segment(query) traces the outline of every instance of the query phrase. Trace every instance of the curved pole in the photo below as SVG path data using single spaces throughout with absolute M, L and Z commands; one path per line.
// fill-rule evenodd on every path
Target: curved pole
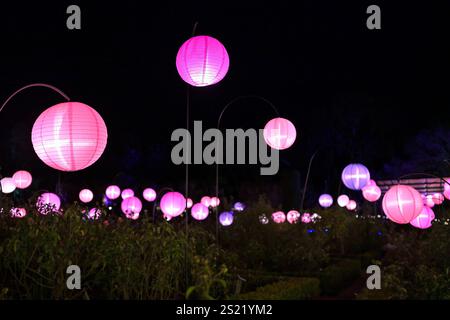
M 427 176 L 435 178 L 442 180 L 444 184 L 446 184 L 450 185 L 450 181 L 448 181 L 443 178 L 433 174 L 427 173 L 415 172 L 417 173 L 412 173 L 400 176 L 400 177 L 396 179 L 398 182 L 399 185 L 400 181 L 401 180 L 407 178 L 405 177 L 414 176 Z
M 241 100 L 248 99 L 257 99 L 261 100 L 271 107 L 275 113 L 277 117 L 279 117 L 279 113 L 276 107 L 267 99 L 261 96 L 257 95 L 247 95 L 243 96 L 239 96 L 233 99 L 225 105 L 220 114 L 218 118 L 217 129 L 220 130 L 220 124 L 223 116 L 226 110 L 232 105 L 236 102 Z M 216 186 L 215 184 L 216 192 L 216 197 L 219 198 L 219 160 L 219 155 L 220 154 L 216 153 Z M 218 206 L 215 207 L 216 223 L 216 240 L 219 244 L 219 223 L 218 210 Z
M 152 215 L 153 219 L 153 223 L 155 223 L 156 219 L 155 212 L 156 214 L 156 206 L 158 202 L 158 200 L 162 192 L 167 191 L 175 191 L 172 188 L 168 187 L 164 187 L 158 191 L 157 195 L 153 204 Z
M 68 101 L 70 101 L 70 98 L 63 92 L 59 89 L 51 85 L 43 83 L 34 83 L 25 86 L 17 90 L 9 96 L 0 108 L 0 112 L 1 112 L 8 102 L 16 95 L 22 91 L 29 88 L 34 87 L 45 87 L 50 89 L 56 92 L 66 99 Z

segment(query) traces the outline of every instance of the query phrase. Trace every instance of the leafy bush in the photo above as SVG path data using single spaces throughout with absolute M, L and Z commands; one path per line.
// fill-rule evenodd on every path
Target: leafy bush
M 331 265 L 322 270 L 320 274 L 320 280 L 321 290 L 324 294 L 329 295 L 336 295 L 340 291 L 350 285 L 352 281 L 356 280 L 361 274 L 361 263 L 359 260 L 347 259 L 342 259 Z

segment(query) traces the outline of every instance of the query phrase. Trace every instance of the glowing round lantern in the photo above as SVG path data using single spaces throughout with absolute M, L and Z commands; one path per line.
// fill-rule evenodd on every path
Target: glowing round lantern
M 5 177 L 0 180 L 0 183 L 2 192 L 6 194 L 11 193 L 16 189 L 16 186 L 14 182 L 13 178 L 9 177 Z
M 12 208 L 10 211 L 11 217 L 16 218 L 22 218 L 26 216 L 27 212 L 25 208 Z
M 133 196 L 124 199 L 121 204 L 121 209 L 122 211 L 126 216 L 134 214 L 138 214 L 141 212 L 142 208 L 142 203 L 139 198 Z
M 264 214 L 263 214 L 259 216 L 259 220 L 261 224 L 265 224 L 264 225 L 269 223 L 269 221 L 268 217 Z
M 211 207 L 214 207 L 212 208 L 219 206 L 220 202 L 220 199 L 217 197 L 212 197 L 210 203 Z
M 295 210 L 292 210 L 288 212 L 286 216 L 287 221 L 291 224 L 293 224 L 297 223 L 300 218 L 301 214 L 299 212 Z
M 13 178 L 12 176 L 15 186 L 19 189 L 24 189 L 30 186 L 32 182 L 32 178 L 31 174 L 27 171 L 23 170 L 21 170 L 14 173 Z
M 140 214 L 138 213 L 133 213 L 126 215 L 127 218 L 133 220 L 137 220 L 140 216 Z
M 350 200 L 346 206 L 347 210 L 348 210 L 352 211 L 356 209 L 357 205 L 356 201 L 352 200 Z
M 43 193 L 38 197 L 36 205 L 38 212 L 43 215 L 46 215 L 51 212 L 55 212 L 59 210 L 61 205 L 61 203 L 60 199 L 56 194 L 52 193 Z
M 371 179 L 367 182 L 366 186 L 375 185 L 377 185 L 375 181 Z
M 105 192 L 107 198 L 112 200 L 116 199 L 121 195 L 121 191 L 119 187 L 116 185 L 110 185 L 112 186 L 108 186 Z
M 272 213 L 272 219 L 276 224 L 284 223 L 286 219 L 285 213 L 281 211 L 277 211 L 277 212 Z
M 134 196 L 134 191 L 131 189 L 124 189 L 121 194 L 121 196 L 123 200 Z
M 301 218 L 302 223 L 308 224 L 310 223 L 312 219 L 310 214 L 308 213 L 304 213 Z
M 155 200 L 157 195 L 156 194 L 155 190 L 151 188 L 146 188 L 143 192 L 143 198 L 149 202 L 151 202 Z
M 222 226 L 229 226 L 233 223 L 234 217 L 232 212 L 222 212 L 219 216 L 219 221 Z
M 442 204 L 444 200 L 444 198 L 443 194 L 439 193 L 435 193 L 432 195 L 432 199 L 435 204 L 438 205 Z
M 187 208 L 191 208 L 193 205 L 193 200 L 191 198 L 187 198 L 186 202 L 186 206 Z
M 341 195 L 337 198 L 337 202 L 340 207 L 345 207 L 348 203 L 350 200 L 348 196 L 346 195 Z
M 181 193 L 177 192 L 168 192 L 161 198 L 160 205 L 162 212 L 167 216 L 174 217 L 178 216 L 183 213 L 186 207 L 186 203 L 187 203 L 185 198 Z
M 446 190 L 443 192 L 444 197 L 449 200 L 450 200 L 450 189 Z
M 191 213 L 192 217 L 197 220 L 203 220 L 207 218 L 209 214 L 209 210 L 208 207 L 207 207 L 201 203 L 198 203 L 192 206 Z
M 206 196 L 202 197 L 200 202 L 205 206 L 207 207 L 211 206 L 211 198 L 209 196 Z
M 265 141 L 271 148 L 279 150 L 283 150 L 289 148 L 295 142 L 296 138 L 296 131 L 295 127 L 292 122 L 286 119 L 282 118 L 274 118 L 265 125 L 263 133 Z
M 410 222 L 410 224 L 417 228 L 422 229 L 426 229 L 430 227 L 431 227 L 431 223 L 435 216 L 433 211 L 430 207 L 424 206 L 422 210 L 418 216 Z
M 423 199 L 424 206 L 425 205 L 431 208 L 435 206 L 435 203 L 433 199 L 433 195 L 429 195 L 425 196 L 426 197 L 421 199 Z
M 374 202 L 378 200 L 381 196 L 381 190 L 378 186 L 374 184 L 369 184 L 371 185 L 366 185 L 366 186 L 362 188 L 362 192 L 363 196 L 366 200 L 370 202 Z
M 35 152 L 42 161 L 49 166 L 55 169 L 63 171 L 74 171 L 81 170 L 93 164 L 100 158 L 107 144 L 107 128 L 101 116 L 92 108 L 85 104 L 77 102 L 65 102 L 53 106 L 44 111 L 37 119 L 34 124 L 32 130 L 32 142 Z
M 360 164 L 350 164 L 345 167 L 342 173 L 341 177 L 343 182 L 346 187 L 352 190 L 359 190 L 363 188 L 370 180 L 370 174 L 368 169 L 364 165 Z
M 101 210 L 97 208 L 91 208 L 87 214 L 88 219 L 93 220 L 98 220 L 101 215 Z
M 412 187 L 404 185 L 397 185 L 392 187 L 388 190 L 384 196 L 382 204 L 383 210 L 387 217 L 392 221 L 396 223 L 403 224 L 409 223 L 418 216 L 421 212 L 423 208 L 423 202 L 420 193 Z
M 84 189 L 80 191 L 79 196 L 80 201 L 84 202 L 82 203 L 86 203 L 91 202 L 94 196 L 92 191 L 88 189 Z
M 331 195 L 327 194 L 322 194 L 319 198 L 319 203 L 321 207 L 326 208 L 331 207 L 333 203 L 333 199 Z
M 244 211 L 246 206 L 241 202 L 236 202 L 235 204 L 234 202 L 233 209 L 236 211 L 240 212 Z
M 179 49 L 176 59 L 176 64 L 177 70 L 181 78 L 190 85 L 198 87 L 203 87 L 217 83 L 223 79 L 227 73 L 229 66 L 229 56 L 224 46 L 216 39 L 209 36 L 195 36 L 186 41 Z

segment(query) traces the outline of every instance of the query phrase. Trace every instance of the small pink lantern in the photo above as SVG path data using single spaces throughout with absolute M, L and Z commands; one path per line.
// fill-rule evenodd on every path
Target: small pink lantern
M 341 177 L 342 181 L 346 187 L 352 190 L 359 190 L 363 188 L 370 180 L 370 173 L 368 169 L 364 165 L 360 164 L 350 164 L 345 167 L 342 173 Z
M 116 185 L 110 185 L 112 186 L 108 186 L 105 193 L 108 199 L 114 200 L 118 198 L 121 194 L 121 192 L 120 188 Z
M 93 220 L 98 220 L 101 215 L 101 210 L 97 208 L 91 208 L 87 214 L 88 219 Z
M 320 206 L 324 208 L 328 208 L 328 207 L 332 206 L 333 202 L 333 197 L 331 195 L 327 194 L 322 194 L 319 198 L 319 202 Z
M 417 228 L 422 229 L 426 229 L 430 227 L 431 227 L 431 223 L 435 216 L 433 211 L 430 207 L 424 206 L 422 210 L 418 216 L 410 222 L 410 224 Z
M 186 207 L 187 202 L 185 198 L 181 193 L 177 192 L 168 192 L 161 198 L 160 205 L 162 212 L 167 216 L 174 217 L 178 216 L 182 214 Z
M 337 202 L 340 207 L 346 207 L 350 200 L 348 196 L 346 195 L 340 195 L 337 200 Z
M 356 201 L 352 200 L 349 200 L 348 204 L 346 206 L 347 210 L 352 211 L 356 209 L 357 205 Z
M 21 170 L 14 173 L 13 178 L 12 176 L 15 186 L 19 189 L 25 189 L 30 186 L 32 182 L 32 178 L 31 174 L 27 171 L 23 170 Z
M 190 85 L 198 87 L 203 87 L 217 83 L 223 79 L 227 73 L 229 66 L 229 56 L 224 46 L 216 39 L 209 36 L 195 36 L 186 41 L 179 49 L 176 59 L 176 64 L 177 70 L 181 78 Z
M 80 201 L 82 201 L 84 203 L 88 203 L 93 200 L 93 198 L 94 196 L 92 191 L 88 189 L 84 189 L 80 191 L 79 196 Z
M 286 119 L 282 118 L 274 118 L 265 125 L 263 133 L 265 141 L 271 148 L 279 150 L 283 150 L 289 148 L 295 142 L 296 138 L 296 131 L 295 127 L 292 122 Z
M 128 217 L 130 215 L 134 214 L 138 214 L 141 212 L 142 208 L 142 203 L 139 198 L 133 196 L 124 199 L 121 204 L 121 209 L 124 214 Z
M 370 202 L 374 202 L 378 200 L 381 196 L 381 189 L 375 184 L 369 184 L 371 185 L 366 185 L 366 186 L 362 188 L 362 192 L 363 196 L 366 200 Z
M 272 219 L 276 224 L 284 223 L 286 219 L 285 213 L 281 211 L 277 211 L 277 212 L 272 213 Z
M 301 218 L 302 223 L 309 224 L 312 220 L 311 215 L 308 213 L 304 213 Z
M 433 202 L 437 205 L 441 205 L 444 201 L 444 195 L 440 193 L 434 193 L 432 196 L 432 198 Z
M 377 185 L 375 181 L 371 179 L 367 182 L 366 186 L 375 185 Z
M 425 205 L 431 208 L 433 208 L 435 205 L 434 198 L 433 200 L 433 195 L 428 195 L 423 199 L 424 205 Z
M 186 206 L 187 208 L 191 208 L 193 205 L 193 200 L 191 198 L 187 198 L 187 199 L 186 203 L 187 202 Z
M 26 216 L 27 212 L 25 208 L 12 208 L 10 211 L 11 217 L 16 218 L 22 218 Z
M 8 194 L 13 192 L 16 188 L 13 178 L 9 177 L 5 177 L 0 180 L 1 189 L 3 193 Z
M 124 189 L 121 194 L 122 199 L 124 200 L 126 199 L 134 196 L 134 192 L 133 190 L 128 188 L 129 189 Z
M 32 130 L 32 142 L 35 152 L 42 161 L 49 166 L 55 169 L 63 171 L 78 171 L 90 166 L 98 160 L 102 154 L 107 144 L 107 128 L 101 116 L 92 108 L 85 104 L 78 102 L 65 102 L 53 106 L 44 111 L 37 119 L 34 124 Z
M 143 198 L 149 202 L 151 202 L 155 200 L 157 195 L 156 194 L 155 190 L 151 188 L 146 188 L 143 192 Z
M 208 207 L 207 207 L 201 203 L 198 203 L 192 206 L 191 213 L 192 217 L 197 220 L 203 220 L 207 218 L 209 214 L 209 210 Z
M 211 206 L 211 198 L 209 196 L 205 196 L 201 198 L 201 202 L 204 206 L 208 207 Z
M 392 187 L 388 190 L 384 196 L 382 204 L 383 210 L 387 217 L 392 221 L 396 223 L 403 224 L 409 223 L 418 216 L 421 212 L 423 208 L 423 201 L 419 192 L 413 188 L 409 186 L 403 185 L 397 185 Z
M 60 209 L 61 203 L 60 199 L 56 194 L 52 193 L 43 193 L 38 197 L 36 205 L 38 212 L 43 215 L 46 215 L 50 212 L 56 212 Z
M 210 206 L 214 208 L 215 207 L 219 206 L 220 202 L 220 199 L 217 197 L 211 197 L 210 204 Z
M 301 214 L 297 211 L 296 210 L 292 210 L 287 213 L 287 220 L 290 224 L 294 224 L 297 223 L 300 218 Z

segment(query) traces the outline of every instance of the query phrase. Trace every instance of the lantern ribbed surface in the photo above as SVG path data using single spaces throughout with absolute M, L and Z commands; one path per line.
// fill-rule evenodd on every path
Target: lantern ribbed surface
M 181 78 L 190 85 L 198 87 L 202 87 L 214 84 L 222 80 L 228 72 L 229 66 L 229 56 L 224 46 L 216 39 L 209 36 L 195 36 L 186 41 L 179 49 L 176 59 L 176 64 L 177 70 Z
M 390 188 L 383 197 L 382 207 L 384 212 L 389 219 L 395 223 L 404 224 L 410 223 L 414 219 L 420 214 L 423 208 L 423 201 L 419 192 L 410 186 L 402 185 L 397 185 Z
M 369 183 L 370 179 L 370 173 L 368 169 L 364 165 L 360 164 L 350 164 L 345 167 L 341 175 L 342 181 L 346 187 L 352 190 L 360 190 Z
M 333 202 L 333 197 L 331 195 L 327 194 L 322 194 L 319 198 L 319 200 L 318 200 L 321 207 L 326 208 L 332 206 Z
M 32 130 L 32 141 L 33 147 L 37 155 L 44 163 L 53 168 L 62 171 L 74 171 L 81 170 L 88 167 L 97 161 L 103 153 L 107 143 L 107 128 L 101 116 L 92 108 L 85 104 L 78 102 L 65 102 L 53 106 L 44 111 L 37 119 L 34 124 Z
M 32 176 L 29 172 L 24 170 L 21 170 L 14 173 L 13 178 L 12 176 L 15 186 L 19 189 L 24 189 L 30 186 L 32 182 Z
M 432 224 L 431 223 L 433 219 L 434 221 L 435 215 L 432 209 L 426 206 L 424 206 L 420 214 L 414 219 L 410 222 L 411 225 L 417 228 L 421 229 L 425 229 L 430 228 Z
M 193 218 L 200 221 L 205 219 L 207 218 L 209 214 L 209 210 L 208 207 L 207 207 L 201 203 L 198 203 L 193 205 L 191 210 L 191 214 Z
M 370 202 L 374 202 L 378 200 L 381 196 L 381 190 L 377 185 L 369 184 L 371 185 L 366 185 L 366 186 L 362 188 L 362 192 L 363 196 L 366 200 Z
M 295 142 L 296 138 L 296 131 L 295 127 L 292 122 L 287 119 L 278 117 L 271 120 L 266 124 L 263 131 L 263 135 L 266 143 L 272 148 L 279 150 L 283 150 L 289 148 Z
M 162 197 L 160 203 L 160 207 L 165 216 L 171 217 L 172 218 L 178 216 L 182 214 L 186 207 L 187 202 L 185 198 L 181 193 L 177 192 L 168 192 Z

